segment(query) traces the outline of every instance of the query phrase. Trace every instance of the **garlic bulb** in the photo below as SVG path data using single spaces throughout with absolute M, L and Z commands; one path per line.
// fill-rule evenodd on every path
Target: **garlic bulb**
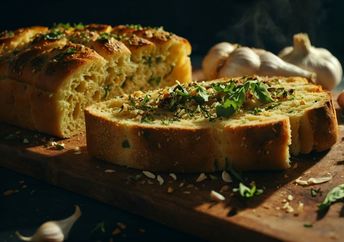
M 236 45 L 231 44 L 227 42 L 222 42 L 213 46 L 209 51 L 203 60 L 202 65 L 203 70 L 204 74 L 207 79 L 213 79 L 217 77 L 219 68 L 224 64 L 224 62 L 232 51 L 236 48 Z
M 39 227 L 33 236 L 29 237 L 24 236 L 22 235 L 18 232 L 16 232 L 17 236 L 23 241 L 41 242 L 45 241 L 54 242 L 61 242 L 68 238 L 68 235 L 70 230 L 76 221 L 81 215 L 81 212 L 79 206 L 75 206 L 75 212 L 69 217 L 63 220 L 57 221 L 50 221 L 46 222 Z
M 224 42 L 216 45 L 210 49 L 210 50 L 203 60 L 203 72 L 207 80 L 208 79 L 212 79 L 220 77 L 235 77 L 258 74 L 256 75 L 275 76 L 299 76 L 314 80 L 315 75 L 314 73 L 303 69 L 299 67 L 284 61 L 272 53 L 261 49 L 253 49 Z
M 317 75 L 316 82 L 321 85 L 326 89 L 330 90 L 340 83 L 343 73 L 341 65 L 337 58 L 332 55 L 328 50 L 321 48 L 316 48 L 312 46 L 310 41 L 308 35 L 303 33 L 300 33 L 293 36 L 293 47 L 287 47 L 282 50 L 279 55 L 285 61 L 293 64 L 298 66 L 302 68 L 316 73 Z
M 259 56 L 251 49 L 247 47 L 238 47 L 229 54 L 223 65 L 219 71 L 217 77 L 236 77 L 256 74 L 260 67 L 261 63 Z
M 257 73 L 255 73 L 259 75 L 274 76 L 298 76 L 305 77 L 312 80 L 314 79 L 315 75 L 314 73 L 310 72 L 300 68 L 300 67 L 290 64 L 284 61 L 280 58 L 271 52 L 260 49 L 254 49 L 254 50 L 259 56 L 261 63 L 260 67 Z

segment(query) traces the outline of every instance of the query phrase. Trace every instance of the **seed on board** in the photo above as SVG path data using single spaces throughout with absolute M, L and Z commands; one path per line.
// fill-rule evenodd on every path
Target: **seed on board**
M 163 185 L 164 181 L 164 179 L 159 175 L 158 174 L 157 179 L 159 183 L 159 185 Z
M 177 176 L 173 173 L 169 173 L 169 175 L 173 180 L 177 180 Z
M 222 170 L 222 179 L 223 181 L 228 183 L 232 182 L 232 178 L 228 172 L 224 170 L 223 172 Z
M 225 197 L 221 194 L 213 190 L 210 192 L 210 196 L 212 200 L 220 202 L 220 201 L 224 201 L 225 199 Z
M 201 182 L 207 179 L 207 175 L 206 177 L 205 173 L 201 173 L 196 180 L 196 182 Z
M 147 177 L 151 179 L 155 179 L 156 177 L 156 175 L 149 171 L 142 171 L 143 174 Z
M 293 200 L 293 196 L 289 194 L 287 197 L 287 199 L 288 201 L 292 201 Z

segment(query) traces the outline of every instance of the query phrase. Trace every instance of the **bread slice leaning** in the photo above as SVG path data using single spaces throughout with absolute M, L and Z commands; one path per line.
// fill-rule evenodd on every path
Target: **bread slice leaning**
M 221 79 L 203 83 L 177 84 L 172 87 L 146 92 L 137 92 L 93 105 L 85 110 L 88 152 L 94 157 L 117 164 L 140 169 L 155 171 L 194 172 L 207 172 L 225 169 L 231 167 L 242 170 L 285 169 L 289 167 L 289 155 L 327 150 L 335 143 L 338 137 L 338 125 L 330 94 L 322 90 L 320 86 L 315 85 L 302 78 L 281 78 L 249 77 L 238 79 Z M 238 104 L 242 101 L 234 112 L 229 106 Z M 236 104 L 227 104 L 234 100 Z

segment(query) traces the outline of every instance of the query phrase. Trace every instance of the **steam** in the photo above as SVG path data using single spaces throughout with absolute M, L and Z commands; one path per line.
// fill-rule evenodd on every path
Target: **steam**
M 241 17 L 226 28 L 218 33 L 217 38 L 221 41 L 226 41 L 233 42 L 248 46 L 267 49 L 271 50 L 273 52 L 278 52 L 281 48 L 291 44 L 293 34 L 300 32 L 306 32 L 315 39 L 317 34 L 316 27 L 326 15 L 326 11 L 323 11 L 323 7 L 320 0 L 306 0 L 302 1 L 292 0 L 277 0 L 273 1 L 261 0 L 247 5 L 247 9 Z

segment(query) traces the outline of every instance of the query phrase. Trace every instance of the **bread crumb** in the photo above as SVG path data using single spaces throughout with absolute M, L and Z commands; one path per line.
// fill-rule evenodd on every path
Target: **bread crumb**
M 184 186 L 184 183 L 182 181 L 179 185 L 180 188 Z
M 112 169 L 107 169 L 103 171 L 106 173 L 114 173 L 116 171 Z
M 287 199 L 288 201 L 292 201 L 293 200 L 293 196 L 289 194 L 287 197 Z
M 169 186 L 167 190 L 167 193 L 171 193 L 175 190 L 173 188 Z

